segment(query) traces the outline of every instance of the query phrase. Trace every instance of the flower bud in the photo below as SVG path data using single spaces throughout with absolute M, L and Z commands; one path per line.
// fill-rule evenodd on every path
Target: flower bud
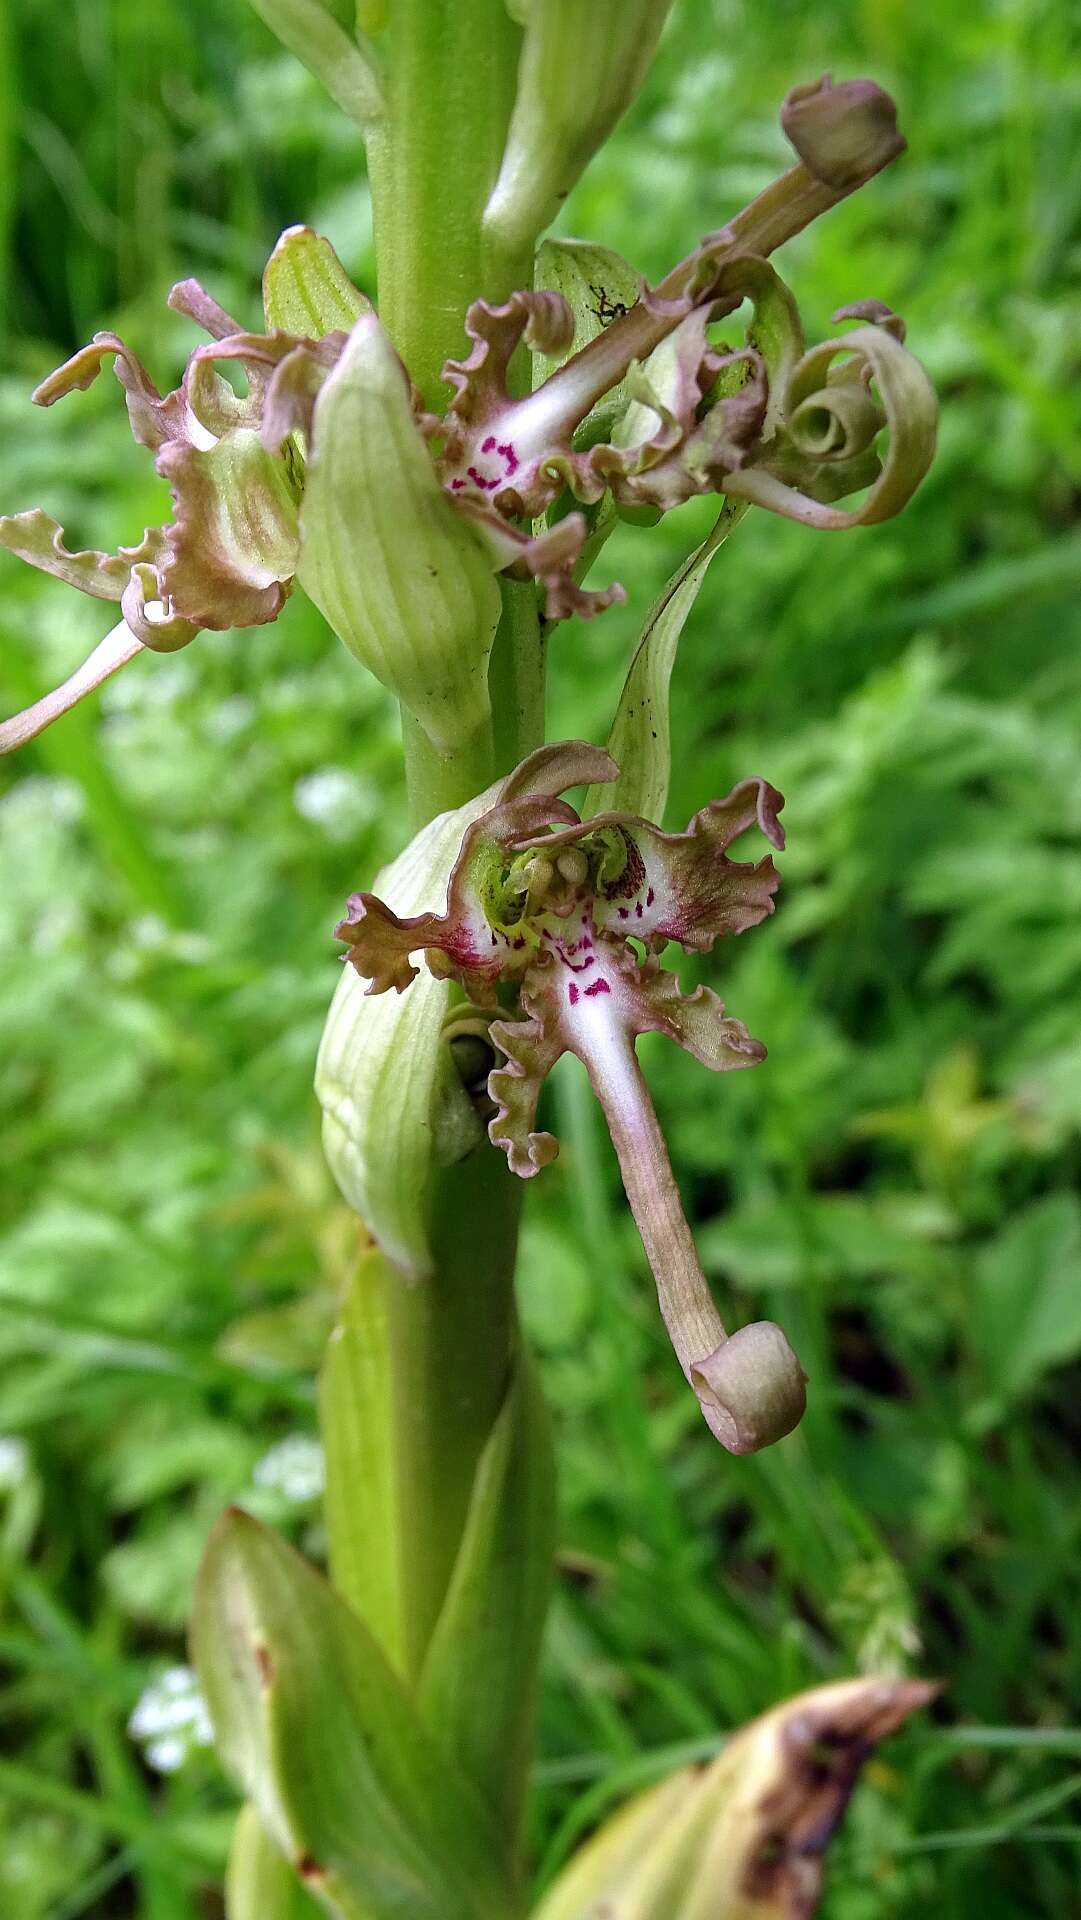
M 845 194 L 865 182 L 905 150 L 906 143 L 897 126 L 896 106 L 889 94 L 868 79 L 858 79 L 835 85 L 828 73 L 815 82 L 792 88 L 781 107 L 783 131 L 810 172 L 827 186 Z
M 671 6 L 671 0 L 508 0 L 509 10 L 525 29 L 516 100 L 501 170 L 485 214 L 485 231 L 493 245 L 511 252 L 530 247 L 552 220 L 587 164 L 638 91 Z
M 362 315 L 317 398 L 301 516 L 300 582 L 352 654 L 416 717 L 438 751 L 447 754 L 466 744 L 489 714 L 487 664 L 502 604 L 490 560 L 474 528 L 447 500 L 411 411 L 409 381 L 375 315 Z

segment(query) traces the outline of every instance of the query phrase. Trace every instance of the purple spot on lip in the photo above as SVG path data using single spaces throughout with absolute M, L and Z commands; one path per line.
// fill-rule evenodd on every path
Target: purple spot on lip
M 495 435 L 489 435 L 482 444 L 481 449 L 482 453 L 490 453 L 496 446 Z
M 579 971 L 584 971 L 596 964 L 596 956 L 591 953 L 582 961 Z
M 611 990 L 609 983 L 603 977 L 596 980 L 584 990 L 586 997 L 592 997 L 604 994 L 609 994 Z
M 568 993 L 569 1003 L 572 1007 L 577 1004 L 579 997 L 579 990 L 576 984 L 572 982 L 569 986 Z
M 526 942 L 523 937 L 517 937 L 512 943 L 513 951 L 519 951 L 525 948 Z
M 650 887 L 647 892 L 646 901 L 646 906 L 650 907 L 654 904 L 655 898 L 654 888 Z
M 451 490 L 456 491 L 463 489 L 466 483 L 462 478 L 458 477 L 451 480 Z
M 513 475 L 518 469 L 520 462 L 514 450 L 512 443 L 505 443 L 498 446 L 497 451 L 506 461 L 508 475 Z
M 617 910 L 620 919 L 626 921 L 629 917 L 629 909 L 620 906 Z
M 636 917 L 641 918 L 643 914 L 643 908 L 642 903 L 639 899 L 635 906 L 635 913 Z

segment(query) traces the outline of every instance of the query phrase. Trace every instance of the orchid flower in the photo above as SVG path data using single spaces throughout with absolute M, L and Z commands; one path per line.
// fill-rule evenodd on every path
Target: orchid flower
M 498 305 L 476 300 L 464 317 L 471 353 L 443 368 L 453 395 L 444 415 L 427 412 L 369 302 L 349 281 L 328 242 L 300 227 L 283 234 L 263 280 L 268 332 L 248 333 L 193 280 L 174 288 L 169 302 L 212 336 L 192 353 L 181 386 L 164 397 L 118 335 L 103 332 L 35 390 L 42 406 L 92 382 L 110 357 L 126 396 L 132 430 L 173 488 L 174 520 L 114 555 L 69 552 L 59 525 L 40 508 L 0 519 L 0 545 L 94 596 L 119 602 L 123 617 L 65 685 L 0 727 L 0 752 L 30 738 L 142 650 L 169 651 L 188 644 L 201 628 L 251 627 L 276 618 L 297 579 L 356 657 L 402 701 L 443 755 L 470 739 L 490 711 L 486 668 L 500 612 L 496 573 L 538 581 L 549 621 L 592 616 L 624 596 L 620 585 L 583 589 L 591 523 L 563 500 L 666 509 L 700 492 L 721 492 L 827 529 L 875 522 L 898 512 L 924 476 L 933 454 L 936 406 L 926 374 L 904 347 L 902 324 L 878 302 L 862 301 L 835 316 L 863 323 L 806 353 L 794 300 L 765 256 L 893 159 L 902 146 L 890 98 L 866 80 L 834 86 L 828 78 L 788 96 L 781 118 L 800 160 L 659 282 L 617 305 L 576 352 L 576 314 L 561 292 L 520 290 Z M 519 394 L 516 363 L 521 346 L 559 363 L 530 393 Z M 711 331 L 748 299 L 753 310 L 744 345 L 731 348 Z M 241 398 L 216 369 L 226 359 L 240 362 L 249 390 Z M 884 426 L 890 430 L 884 463 L 874 445 Z M 832 504 L 866 488 L 859 506 Z
M 708 952 L 718 937 L 745 932 L 772 912 L 778 877 L 769 853 L 753 865 L 732 860 L 727 849 L 755 825 L 774 848 L 782 848 L 781 795 L 761 778 L 747 779 L 697 813 L 683 833 L 668 834 L 639 817 L 610 811 L 583 820 L 559 794 L 573 784 L 612 781 L 619 771 L 604 751 L 576 741 L 534 752 L 504 783 L 492 807 L 469 826 L 449 878 L 445 911 L 401 918 L 371 893 L 354 894 L 336 936 L 348 944 L 347 959 L 377 993 L 406 989 L 418 973 L 411 956 L 423 951 L 432 974 L 456 981 L 475 1004 L 496 1011 L 513 994 L 517 1017 L 493 1019 L 488 1034 L 505 1061 L 489 1074 L 488 1091 L 497 1108 L 488 1132 L 519 1176 L 533 1177 L 558 1151 L 552 1135 L 534 1130 L 543 1079 L 565 1051 L 582 1060 L 609 1126 L 628 1199 L 654 1274 L 660 1305 L 677 1356 L 715 1436 L 733 1453 L 751 1452 L 788 1432 L 803 1414 L 804 1374 L 781 1329 L 761 1321 L 727 1336 L 698 1260 L 657 1119 L 634 1051 L 637 1034 L 661 1031 L 716 1073 L 757 1065 L 766 1052 L 707 986 L 685 995 L 657 957 L 670 940 L 693 952 Z

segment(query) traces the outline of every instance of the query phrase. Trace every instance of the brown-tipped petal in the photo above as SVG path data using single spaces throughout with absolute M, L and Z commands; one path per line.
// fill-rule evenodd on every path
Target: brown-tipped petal
M 808 169 L 818 179 L 838 192 L 849 192 L 863 184 L 905 150 L 906 143 L 897 126 L 897 110 L 891 96 L 869 79 L 857 79 L 835 85 L 828 73 L 815 82 L 794 87 L 782 102 L 781 121 L 785 134 Z
M 691 1366 L 690 1379 L 710 1429 L 730 1453 L 741 1455 L 755 1452 L 786 1436 L 800 1422 L 806 1407 L 806 1374 L 782 1330 L 774 1322 L 755 1322 L 740 1329 Z
M 557 795 L 576 785 L 606 784 L 617 780 L 619 770 L 606 749 L 581 740 L 571 740 L 547 745 L 535 750 L 508 775 L 502 785 L 501 796 L 507 802 L 545 794 Z
M 872 297 L 850 303 L 835 310 L 831 315 L 832 323 L 838 325 L 848 321 L 864 322 L 882 327 L 891 332 L 902 345 L 906 338 L 906 324 L 903 318 L 880 299 Z
M 142 643 L 122 621 L 97 646 L 82 665 L 58 688 L 0 725 L 0 754 L 11 752 L 34 738 L 143 650 Z

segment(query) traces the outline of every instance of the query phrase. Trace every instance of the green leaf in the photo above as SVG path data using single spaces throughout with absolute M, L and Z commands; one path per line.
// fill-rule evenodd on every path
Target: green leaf
M 824 1686 L 795 1696 L 733 1735 L 710 1766 L 685 1769 L 645 1792 L 595 1833 L 550 1888 L 534 1912 L 534 1920 L 673 1920 L 788 1920 L 817 1911 L 825 1845 L 873 1748 L 934 1695 L 935 1688 L 917 1680 L 870 1677 Z
M 579 352 L 601 333 L 605 326 L 636 303 L 640 290 L 640 279 L 635 269 L 619 254 L 608 248 L 573 239 L 546 239 L 536 253 L 535 287 L 560 293 L 571 308 L 575 324 L 573 340 L 560 362 Z M 578 431 L 575 444 L 610 439 L 616 422 L 629 405 L 625 378 L 596 404 Z M 534 385 L 539 385 L 553 369 L 553 360 L 541 354 L 533 355 Z
M 642 636 L 625 682 L 606 746 L 621 772 L 614 785 L 589 787 L 585 799 L 583 817 L 607 810 L 627 811 L 659 823 L 662 819 L 667 796 L 671 765 L 669 701 L 671 677 L 678 643 L 713 557 L 746 510 L 742 505 L 725 501 L 712 532 L 668 581 L 648 612 Z
M 334 330 L 350 331 L 360 315 L 373 311 L 369 299 L 353 285 L 329 240 L 301 224 L 284 230 L 272 251 L 263 274 L 263 297 L 267 327 L 318 340 Z
M 304 1888 L 290 1864 L 267 1834 L 253 1806 L 245 1805 L 238 1817 L 228 1863 L 225 1888 L 227 1920 L 316 1920 L 321 1910 Z
M 396 1669 L 402 1670 L 399 1597 L 398 1520 L 394 1467 L 392 1386 L 385 1285 L 402 1283 L 376 1248 L 362 1256 L 344 1294 L 339 1317 L 328 1345 L 319 1385 L 319 1411 L 326 1466 L 325 1508 L 331 1580 L 337 1592 L 358 1613 Z
M 507 1398 L 480 1460 L 459 1555 L 422 1673 L 419 1697 L 422 1712 L 464 1774 L 477 1785 L 509 1839 L 516 1840 L 524 1808 L 534 1720 L 536 1675 L 555 1552 L 554 1463 L 548 1415 L 528 1353 L 522 1348 Z
M 210 1537 L 197 1588 L 193 1621 L 193 1649 L 223 1763 L 256 1808 L 266 1829 L 335 1920 L 504 1920 L 515 1911 L 513 1887 L 499 1838 L 479 1798 L 447 1761 L 369 1632 L 320 1575 L 279 1538 L 239 1509 L 225 1513 Z
M 1012 1401 L 1031 1389 L 1048 1369 L 1075 1358 L 1081 1351 L 1081 1204 L 1073 1193 L 1061 1192 L 1047 1196 L 1017 1215 L 977 1263 L 974 1333 L 994 1395 Z

